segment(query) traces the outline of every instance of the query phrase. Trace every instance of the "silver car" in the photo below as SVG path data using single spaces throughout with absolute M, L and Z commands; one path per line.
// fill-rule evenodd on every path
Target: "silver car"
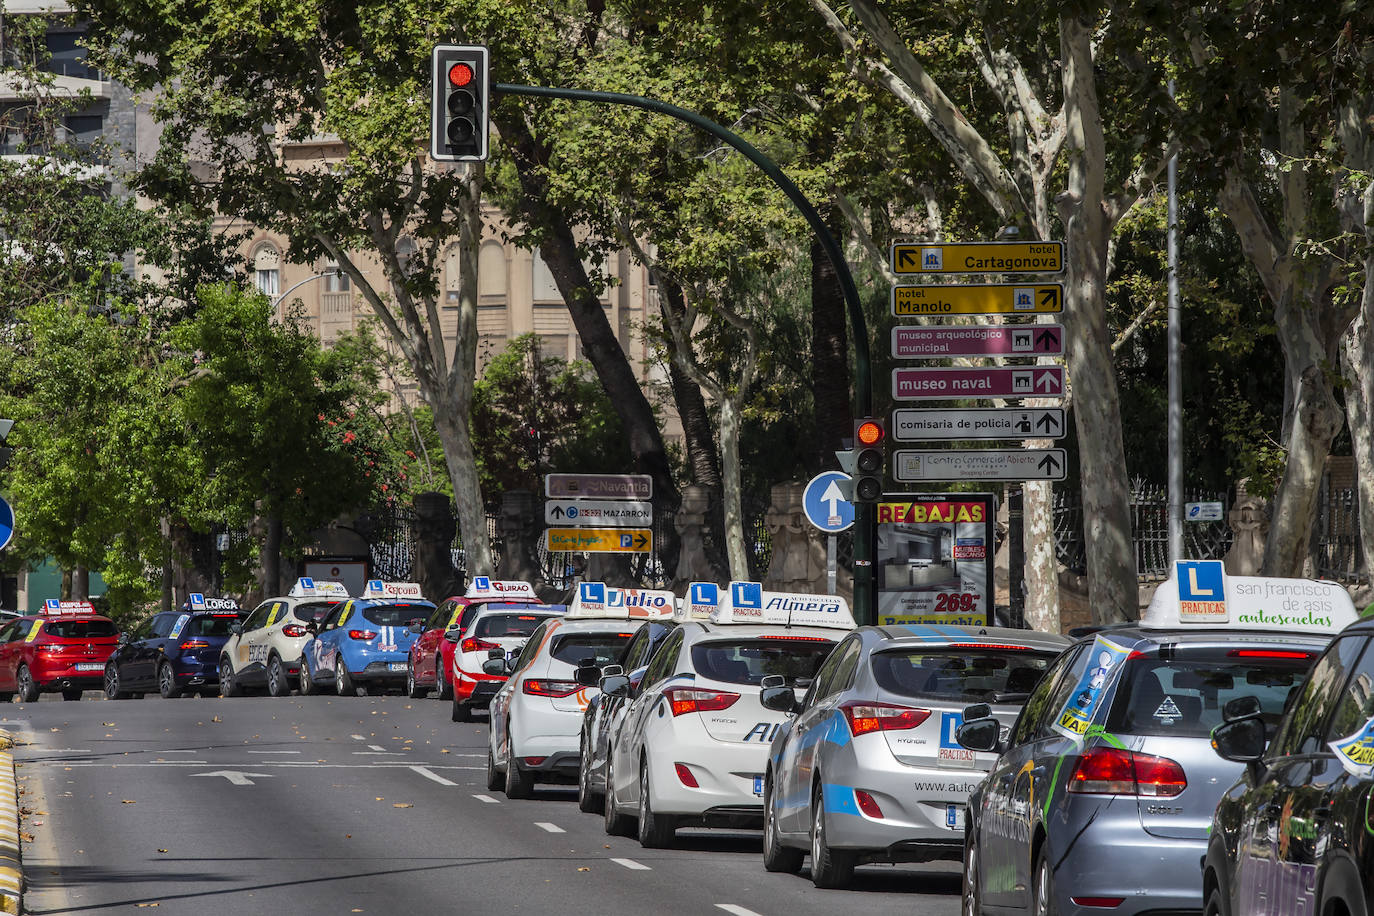
M 860 628 L 832 651 L 799 704 L 789 687 L 769 687 L 761 698 L 766 707 L 794 714 L 773 739 L 764 784 L 765 828 L 763 858 L 768 871 L 799 871 L 805 854 L 811 854 L 811 878 L 818 887 L 847 886 L 856 865 L 867 862 L 915 862 L 961 858 L 964 844 L 963 813 L 970 794 L 997 757 L 991 753 L 976 753 L 960 746 L 954 738 L 966 706 L 987 702 L 991 714 L 1008 727 L 1047 670 L 1070 641 L 1060 636 L 1013 629 L 915 625 Z

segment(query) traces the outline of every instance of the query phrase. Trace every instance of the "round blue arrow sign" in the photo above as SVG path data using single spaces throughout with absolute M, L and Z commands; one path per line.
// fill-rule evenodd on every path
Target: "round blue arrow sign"
M 855 522 L 855 507 L 841 495 L 840 482 L 850 480 L 850 476 L 840 471 L 825 471 L 813 478 L 807 485 L 803 494 L 803 506 L 807 519 L 822 532 L 837 533 L 849 529 Z
M 15 533 L 15 520 L 13 510 L 9 503 L 0 497 L 0 551 L 8 546 Z

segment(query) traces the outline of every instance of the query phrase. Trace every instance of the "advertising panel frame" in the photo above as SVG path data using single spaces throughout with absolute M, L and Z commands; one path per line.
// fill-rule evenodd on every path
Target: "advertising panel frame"
M 875 580 L 878 599 L 878 625 L 946 625 L 993 626 L 995 605 L 996 497 L 993 493 L 885 493 L 879 506 Z

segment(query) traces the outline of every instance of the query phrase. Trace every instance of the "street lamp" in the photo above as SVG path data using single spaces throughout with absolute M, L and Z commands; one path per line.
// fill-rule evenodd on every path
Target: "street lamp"
M 282 304 L 293 291 L 306 284 L 312 281 L 328 277 L 333 277 L 340 278 L 344 276 L 344 271 L 340 268 L 335 268 L 308 277 L 294 284 L 273 301 L 272 307 L 274 311 Z

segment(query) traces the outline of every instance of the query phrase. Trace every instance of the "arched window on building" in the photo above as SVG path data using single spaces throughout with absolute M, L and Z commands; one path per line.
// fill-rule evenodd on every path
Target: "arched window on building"
M 489 296 L 506 296 L 508 292 L 507 263 L 504 248 L 498 241 L 487 241 L 481 247 L 479 253 L 479 295 L 484 297 Z
M 458 303 L 460 295 L 461 259 L 460 245 L 455 244 L 446 248 L 443 266 L 443 280 L 444 298 L 447 303 L 454 305 Z
M 270 297 L 275 297 L 280 294 L 280 256 L 278 251 L 271 243 L 263 243 L 255 249 L 253 257 L 256 289 L 260 292 Z
M 345 273 L 340 272 L 338 261 L 330 259 L 324 262 L 321 272 L 325 274 L 324 283 L 324 292 L 329 293 L 347 292 L 351 290 L 351 278 Z

